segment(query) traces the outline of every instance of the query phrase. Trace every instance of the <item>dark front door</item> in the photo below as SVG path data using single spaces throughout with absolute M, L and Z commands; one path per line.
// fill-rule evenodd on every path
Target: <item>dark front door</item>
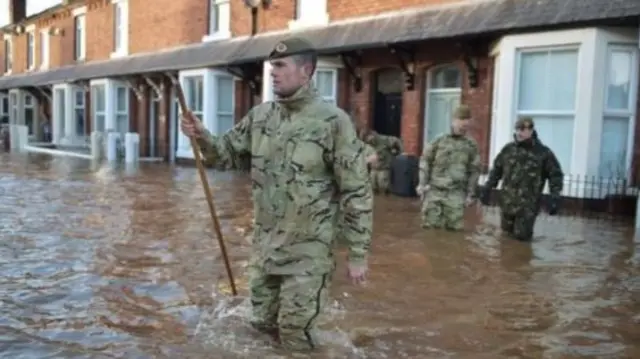
M 375 131 L 381 134 L 400 137 L 401 133 L 402 100 L 402 93 L 384 93 L 378 92 L 375 97 L 374 128 Z
M 376 84 L 373 96 L 374 108 L 373 117 L 373 129 L 378 133 L 391 136 L 400 137 L 401 133 L 402 105 L 403 81 L 403 76 L 402 71 L 396 68 L 388 68 L 377 71 L 375 78 Z

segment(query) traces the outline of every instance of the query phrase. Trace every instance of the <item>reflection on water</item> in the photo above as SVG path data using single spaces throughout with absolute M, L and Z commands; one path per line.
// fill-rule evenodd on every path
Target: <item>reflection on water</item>
M 8 358 L 288 358 L 251 330 L 248 321 L 249 308 L 244 270 L 247 266 L 251 210 L 248 178 L 228 173 L 209 173 L 216 204 L 242 297 L 229 299 L 225 273 L 196 171 L 191 168 L 174 168 L 161 164 L 142 164 L 137 167 L 108 168 L 83 160 L 0 154 L 0 356 Z M 340 261 L 334 285 L 332 307 L 321 325 L 327 349 L 316 358 L 640 358 L 640 256 L 630 228 L 619 223 L 578 218 L 539 218 L 536 241 L 530 245 L 500 238 L 496 210 L 473 211 L 466 235 L 420 230 L 417 201 L 392 197 L 376 198 L 376 225 L 370 279 L 364 288 L 352 288 L 344 277 L 344 249 L 340 249 Z

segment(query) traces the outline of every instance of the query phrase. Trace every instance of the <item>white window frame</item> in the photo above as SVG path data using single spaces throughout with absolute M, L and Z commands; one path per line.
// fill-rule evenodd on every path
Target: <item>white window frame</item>
M 574 123 L 573 136 L 572 158 L 570 168 L 562 168 L 566 175 L 563 195 L 573 197 L 602 197 L 609 193 L 598 184 L 594 185 L 588 184 L 586 178 L 597 175 L 599 165 L 600 147 L 592 145 L 601 141 L 607 49 L 609 43 L 638 44 L 638 31 L 634 28 L 617 29 L 586 28 L 582 29 L 553 31 L 518 35 L 504 36 L 491 52 L 496 55 L 495 97 L 495 111 L 492 117 L 492 131 L 495 136 L 490 149 L 491 162 L 503 146 L 512 140 L 513 132 L 513 124 L 516 118 L 518 51 L 525 49 L 543 49 L 572 46 L 579 46 Z M 630 129 L 635 129 L 635 115 L 630 125 Z M 637 91 L 637 77 L 632 91 Z M 628 156 L 632 157 L 631 145 Z
M 75 94 L 79 91 L 86 94 L 84 88 L 70 84 L 65 83 L 54 85 L 52 91 L 52 112 L 51 116 L 52 122 L 52 139 L 54 144 L 63 145 L 71 145 L 75 146 L 88 144 L 88 137 L 84 134 L 78 134 L 77 129 L 77 120 L 75 116 L 76 104 L 75 99 Z M 60 103 L 58 99 L 58 95 L 61 91 L 64 95 L 64 118 L 60 118 Z M 88 121 L 85 113 L 85 128 Z M 84 104 L 86 107 L 86 98 L 84 98 Z
M 345 67 L 338 57 L 323 57 L 318 59 L 316 69 L 316 73 L 319 71 L 331 71 L 333 74 L 333 81 L 334 91 L 333 91 L 335 98 L 324 98 L 328 101 L 335 101 L 334 104 L 338 105 L 339 101 L 339 70 Z M 269 61 L 263 62 L 262 101 L 265 102 L 273 101 L 276 99 L 273 90 L 273 84 L 271 80 L 271 71 L 272 67 Z M 315 73 L 314 75 L 314 81 L 315 79 Z
M 203 42 L 213 41 L 231 38 L 231 13 L 230 0 L 207 0 L 208 9 L 207 10 L 207 33 L 203 38 Z M 217 31 L 213 29 L 214 10 L 216 10 Z
M 22 91 L 21 95 L 22 99 L 23 124 L 29 129 L 26 122 L 26 110 L 29 109 L 33 111 L 32 127 L 33 127 L 28 135 L 30 139 L 34 138 L 38 130 L 39 121 L 38 120 L 38 106 L 36 97 L 26 91 Z M 30 102 L 28 104 L 26 100 L 28 98 L 30 98 Z
M 218 130 L 219 129 L 217 111 L 218 113 L 217 95 L 217 77 L 228 77 L 232 79 L 233 89 L 233 94 L 232 99 L 235 102 L 235 90 L 236 82 L 234 77 L 230 74 L 224 71 L 207 68 L 205 69 L 198 69 L 182 71 L 179 74 L 179 80 L 182 88 L 186 89 L 187 85 L 186 81 L 190 78 L 198 77 L 202 77 L 203 81 L 203 91 L 202 118 L 204 126 L 214 135 L 221 135 Z M 178 136 L 178 141 L 175 154 L 176 158 L 184 158 L 193 159 L 193 154 L 191 149 L 189 139 L 181 132 Z M 187 102 L 190 102 L 188 90 L 184 92 Z M 233 115 L 235 118 L 235 103 L 234 104 L 234 111 Z
M 5 75 L 9 75 L 12 73 L 13 69 L 13 43 L 12 38 L 10 34 L 4 34 L 3 39 L 3 44 L 5 56 L 5 67 L 4 72 L 5 70 Z
M 9 123 L 15 125 L 20 125 L 24 123 L 24 110 L 23 112 L 24 102 L 22 96 L 21 90 L 15 89 L 9 90 Z
M 98 79 L 89 81 L 92 91 L 95 86 L 104 86 L 104 90 L 105 97 L 104 101 L 105 105 L 105 112 L 96 113 L 96 107 L 94 102 L 95 96 L 93 93 L 91 94 L 92 124 L 92 131 L 95 131 L 96 127 L 96 114 L 100 114 L 105 116 L 105 127 L 103 132 L 116 132 L 118 131 L 116 120 L 117 111 L 116 94 L 116 88 L 121 87 L 127 87 L 127 94 L 129 94 L 130 88 L 126 82 L 110 79 Z M 127 129 L 131 128 L 130 100 L 129 102 L 130 95 L 126 97 L 127 105 L 126 104 L 127 112 Z
M 76 8 L 72 11 L 72 15 L 74 19 L 74 27 L 73 31 L 74 35 L 74 57 L 75 61 L 84 61 L 86 57 L 86 17 L 87 9 L 86 5 L 81 7 Z M 78 39 L 78 32 L 79 28 L 81 33 Z
M 40 30 L 39 38 L 39 51 L 40 69 L 45 70 L 49 68 L 50 60 L 50 36 L 49 34 L 50 28 Z
M 604 126 L 604 117 L 612 117 L 627 118 L 629 127 L 626 148 L 625 169 L 627 181 L 631 177 L 630 170 L 632 168 L 635 126 L 635 122 L 638 102 L 638 46 L 631 44 L 607 43 L 606 48 L 606 57 L 604 71 L 604 81 L 603 85 L 604 91 L 603 99 L 602 130 Z M 630 88 L 628 102 L 628 108 L 624 110 L 614 109 L 607 109 L 609 71 L 610 55 L 615 51 L 627 51 L 631 53 L 631 75 Z M 598 163 L 600 165 L 600 157 Z
M 112 0 L 113 8 L 113 45 L 114 48 L 110 58 L 124 57 L 128 55 L 129 41 L 129 5 L 128 0 Z M 116 9 L 119 7 L 121 16 L 120 23 L 120 27 L 116 29 Z M 120 37 L 120 44 L 116 44 L 115 40 L 116 38 L 116 32 L 121 30 Z
M 70 90 L 72 95 L 73 105 L 71 109 L 74 125 L 74 135 L 80 138 L 86 138 L 86 127 L 87 123 L 86 108 L 86 91 L 81 87 L 76 86 Z M 78 132 L 78 120 L 76 117 L 76 111 L 81 110 L 83 114 L 83 118 L 84 122 L 82 132 Z M 76 102 L 78 93 L 80 93 L 82 97 L 82 104 L 80 105 Z
M 27 60 L 26 67 L 27 71 L 31 71 L 36 68 L 37 58 L 36 53 L 37 55 L 36 37 L 35 28 L 35 24 L 27 26 L 25 30 L 26 34 L 26 62 Z
M 301 28 L 319 26 L 325 26 L 329 24 L 329 17 L 328 13 L 327 0 L 295 0 L 294 6 L 295 6 L 294 20 L 289 21 L 288 25 L 290 30 L 301 29 Z
M 115 130 L 121 133 L 124 140 L 124 134 L 130 131 L 131 123 L 130 108 L 130 90 L 129 86 L 125 83 L 121 82 L 115 82 L 113 90 L 114 102 L 114 122 Z M 123 110 L 118 109 L 118 98 L 117 93 L 119 89 L 125 89 L 125 102 Z M 120 129 L 117 120 L 119 116 L 126 116 L 127 119 L 125 124 L 124 129 Z

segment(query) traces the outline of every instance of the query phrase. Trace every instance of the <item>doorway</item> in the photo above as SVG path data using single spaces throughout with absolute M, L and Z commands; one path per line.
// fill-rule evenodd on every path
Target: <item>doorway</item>
M 458 67 L 454 65 L 443 65 L 435 68 L 428 72 L 427 76 L 426 107 L 425 112 L 426 116 L 424 130 L 424 138 L 427 143 L 431 142 L 440 135 L 449 131 L 453 114 L 456 108 L 460 105 L 462 89 L 462 73 Z
M 402 106 L 404 77 L 401 69 L 391 68 L 385 68 L 377 71 L 374 76 L 375 85 L 373 97 L 374 103 L 373 110 L 373 128 L 377 133 L 390 136 L 401 137 Z

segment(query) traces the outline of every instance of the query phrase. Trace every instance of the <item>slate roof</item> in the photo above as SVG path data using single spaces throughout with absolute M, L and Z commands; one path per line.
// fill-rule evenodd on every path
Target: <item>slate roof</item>
M 456 3 L 415 9 L 379 16 L 336 22 L 324 27 L 309 28 L 293 32 L 305 37 L 311 41 L 320 53 L 327 54 L 351 50 L 380 47 L 388 44 L 504 32 L 521 32 L 531 28 L 553 27 L 584 24 L 597 24 L 610 20 L 640 18 L 640 0 L 466 0 Z M 13 88 L 48 85 L 88 79 L 197 68 L 233 65 L 263 60 L 277 42 L 292 32 L 278 32 L 250 37 L 243 37 L 185 46 L 158 52 L 135 55 L 123 58 L 62 67 L 43 72 L 0 77 L 0 90 Z

